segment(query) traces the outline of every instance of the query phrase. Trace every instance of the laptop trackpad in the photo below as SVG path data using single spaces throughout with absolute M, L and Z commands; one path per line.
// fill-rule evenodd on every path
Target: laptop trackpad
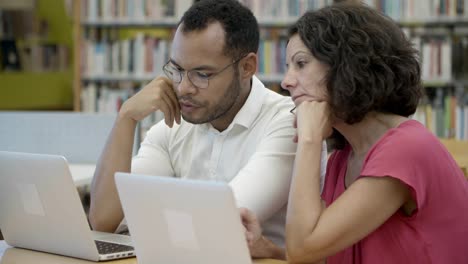
M 115 243 L 127 245 L 132 245 L 132 241 L 130 236 L 111 233 L 102 232 L 96 231 L 92 231 L 94 240 L 97 240 L 102 241 Z

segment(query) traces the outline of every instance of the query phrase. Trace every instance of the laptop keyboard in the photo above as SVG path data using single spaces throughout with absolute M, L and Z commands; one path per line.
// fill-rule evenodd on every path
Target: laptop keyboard
M 135 249 L 131 246 L 130 246 L 119 244 L 108 242 L 101 241 L 95 240 L 96 245 L 99 253 L 103 255 L 116 253 L 129 251 L 133 251 Z

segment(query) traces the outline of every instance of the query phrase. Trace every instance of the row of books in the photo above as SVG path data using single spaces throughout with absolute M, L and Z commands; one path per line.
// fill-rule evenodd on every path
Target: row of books
M 151 77 L 161 74 L 163 65 L 168 61 L 171 43 L 169 40 L 156 37 L 139 32 L 134 38 L 119 40 L 113 40 L 104 38 L 98 39 L 85 39 L 81 48 L 82 53 L 81 62 L 83 76 L 90 78 L 98 76 L 145 77 Z M 414 37 L 412 40 L 416 48 L 421 50 L 422 78 L 426 81 L 450 82 L 454 77 L 461 78 L 468 76 L 468 37 L 460 37 L 456 42 L 449 38 L 443 38 L 442 37 Z M 261 38 L 258 53 L 259 58 L 258 73 L 265 75 L 282 75 L 285 71 L 285 54 L 287 39 L 280 36 L 276 39 L 266 38 Z
M 448 17 L 452 18 L 459 17 L 468 17 L 468 0 L 364 0 L 365 3 L 379 10 L 398 21 L 414 21 L 431 19 L 436 18 L 444 18 Z
M 413 37 L 412 40 L 415 46 L 420 52 L 422 75 L 423 80 L 428 81 L 436 80 L 437 81 L 464 80 L 468 79 L 468 36 L 464 35 L 457 35 L 452 37 L 439 37 L 435 36 L 427 37 Z
M 81 108 L 83 112 L 94 113 L 115 113 L 119 111 L 121 106 L 123 102 L 135 94 L 142 87 L 126 83 L 120 83 L 114 84 L 110 86 L 106 84 L 99 85 L 91 82 L 86 85 L 82 90 L 81 97 Z
M 112 41 L 103 39 L 99 40 L 94 40 L 88 39 L 83 42 L 81 48 L 82 52 L 81 63 L 83 76 L 88 77 L 107 75 L 116 76 L 133 76 L 142 77 L 159 75 L 162 71 L 163 65 L 168 61 L 170 48 L 170 41 L 138 32 L 135 38 Z
M 143 79 L 152 77 L 162 73 L 162 67 L 168 61 L 171 43 L 168 40 L 155 37 L 141 33 L 137 33 L 135 38 L 120 40 L 103 39 L 99 40 L 86 39 L 83 43 L 81 49 L 82 54 L 81 63 L 83 76 L 90 79 L 101 76 L 132 77 L 139 77 Z M 285 53 L 287 41 L 285 37 L 277 40 L 267 39 L 262 38 L 260 42 L 258 54 L 259 58 L 258 74 L 281 74 L 285 72 Z
M 275 40 L 269 39 L 260 39 L 258 53 L 258 73 L 263 74 L 282 74 L 285 72 L 286 52 L 287 38 L 280 38 Z
M 68 69 L 70 64 L 70 53 L 69 48 L 65 45 L 57 43 L 53 43 L 49 41 L 49 26 L 47 21 L 38 17 L 34 9 L 8 10 L 0 10 L 0 55 L 1 61 L 0 66 L 0 70 L 5 71 L 28 71 L 32 72 L 61 71 Z
M 428 39 L 421 39 L 420 37 L 416 37 L 412 39 L 412 40 L 416 48 L 420 51 L 420 55 L 422 72 L 422 79 L 428 81 L 434 80 L 441 81 L 450 81 L 452 78 L 452 58 L 453 54 L 452 43 L 450 38 L 444 38 L 432 37 Z
M 17 41 L 13 40 L 4 40 L 0 40 L 0 52 L 1 62 L 0 69 L 3 71 L 10 71 L 8 72 L 17 71 L 37 72 L 60 71 L 64 71 L 70 68 L 70 54 L 69 49 L 66 45 L 50 44 L 44 44 L 22 43 L 21 45 L 17 45 Z
M 169 18 L 179 18 L 189 8 L 193 1 L 191 0 L 82 0 L 81 2 L 82 18 L 86 21 L 156 21 Z
M 455 89 L 455 91 L 445 88 L 437 88 L 431 93 L 431 88 L 428 88 L 428 95 L 422 101 L 413 118 L 422 123 L 437 136 L 441 138 L 454 138 L 458 140 L 468 140 L 468 91 L 463 87 L 459 87 Z
M 114 83 L 111 85 L 104 84 L 98 85 L 95 83 L 88 83 L 83 89 L 81 95 L 81 108 L 83 112 L 94 113 L 115 113 L 119 111 L 123 102 L 132 96 L 143 87 L 140 85 L 135 85 L 131 83 Z M 151 127 L 153 125 L 164 118 L 164 113 L 157 111 L 144 118 L 139 124 L 138 130 L 139 142 L 144 138 L 146 133 Z
M 290 18 L 296 18 L 303 14 L 309 10 L 315 10 L 324 7 L 333 3 L 333 0 L 238 0 L 242 3 L 251 9 L 254 14 L 259 20 L 266 19 L 287 20 Z
M 167 19 L 178 19 L 190 6 L 194 0 L 81 0 L 83 21 L 97 21 L 155 21 Z M 468 16 L 468 11 L 464 10 L 468 7 L 468 0 L 363 0 L 363 2 L 383 12 L 398 21 L 422 21 L 433 18 L 460 17 Z M 332 0 L 238 0 L 243 4 L 250 8 L 259 20 L 288 20 L 296 18 L 309 10 L 315 10 L 331 4 L 335 1 Z
M 95 0 L 83 0 L 81 8 L 83 20 L 89 22 L 102 21 L 100 22 L 113 21 L 129 21 L 127 22 L 152 21 L 156 22 L 167 19 L 179 19 L 194 1 L 192 0 Z M 243 4 L 250 8 L 259 20 L 266 19 L 274 19 L 278 20 L 296 18 L 303 14 L 308 10 L 314 10 L 333 3 L 333 0 L 238 0 Z

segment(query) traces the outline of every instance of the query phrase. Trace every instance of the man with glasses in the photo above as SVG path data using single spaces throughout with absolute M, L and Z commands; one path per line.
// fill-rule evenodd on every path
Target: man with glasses
M 292 126 L 294 117 L 289 111 L 293 106 L 291 99 L 280 95 L 266 88 L 254 75 L 257 68 L 257 52 L 259 41 L 259 32 L 256 20 L 252 13 L 238 2 L 233 0 L 203 0 L 194 4 L 182 17 L 174 36 L 169 60 L 163 68 L 165 75 L 155 79 L 123 104 L 97 167 L 91 189 L 90 221 L 94 229 L 111 232 L 123 230 L 123 225 L 118 225 L 124 217 L 117 193 L 113 176 L 116 171 L 155 175 L 229 182 L 234 192 L 238 205 L 254 212 L 262 223 L 264 237 L 249 244 L 252 257 L 284 258 L 284 250 L 272 244 L 284 246 L 284 232 L 286 205 L 296 146 L 292 141 L 295 131 Z M 165 122 L 159 122 L 149 130 L 136 156 L 131 158 L 136 123 L 153 112 L 158 110 L 164 112 Z

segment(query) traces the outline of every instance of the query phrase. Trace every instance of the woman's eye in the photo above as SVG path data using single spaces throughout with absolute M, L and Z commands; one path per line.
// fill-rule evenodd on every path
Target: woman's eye
M 198 78 L 206 79 L 210 77 L 210 74 L 198 71 L 195 72 L 195 73 Z
M 304 61 L 297 61 L 296 64 L 298 68 L 303 68 L 305 66 L 306 62 Z

